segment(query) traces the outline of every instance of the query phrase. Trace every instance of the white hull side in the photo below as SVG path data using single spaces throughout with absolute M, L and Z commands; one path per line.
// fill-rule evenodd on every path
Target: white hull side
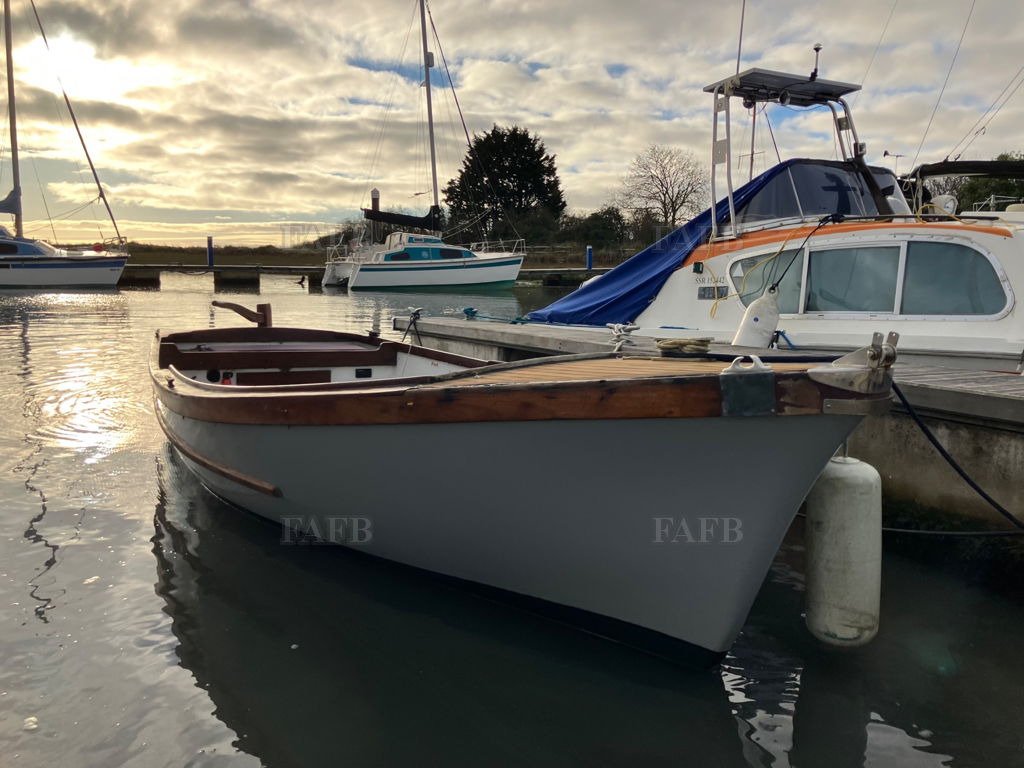
M 342 286 L 348 283 L 355 268 L 357 266 L 355 262 L 347 261 L 332 261 L 325 264 L 325 272 L 321 282 L 321 286 Z
M 432 261 L 388 262 L 354 264 L 348 287 L 357 289 L 490 284 L 515 282 L 522 264 L 523 256 L 480 256 L 470 259 L 430 262 Z
M 274 521 L 290 517 L 317 520 L 320 532 L 328 532 L 330 517 L 363 516 L 371 520 L 373 539 L 359 549 L 391 560 L 628 622 L 718 653 L 728 649 L 740 629 L 784 533 L 821 467 L 860 419 L 839 416 L 531 422 L 430 425 L 299 427 L 210 424 L 179 416 L 159 406 L 172 432 L 203 457 L 280 487 L 281 498 L 258 493 L 188 461 L 190 467 L 215 494 Z M 656 543 L 656 516 L 684 520 L 696 536 L 700 518 L 738 519 L 741 541 Z M 716 482 L 724 466 L 730 467 L 728 483 Z
M 101 259 L 85 261 L 62 259 L 8 259 L 0 261 L 0 287 L 6 288 L 13 287 L 27 288 L 42 287 L 116 287 L 125 265 L 125 259 Z

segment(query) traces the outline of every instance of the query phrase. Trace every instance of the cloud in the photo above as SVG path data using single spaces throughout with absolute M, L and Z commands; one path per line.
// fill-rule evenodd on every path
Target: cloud
M 53 44 L 67 43 L 57 63 L 79 70 L 71 96 L 116 211 L 155 236 L 179 224 L 230 214 L 233 227 L 280 217 L 331 221 L 355 214 L 373 185 L 381 189 L 385 205 L 423 207 L 428 201 L 424 91 L 414 68 L 419 54 L 418 10 L 413 0 L 341 5 L 334 0 L 217 0 L 110 0 L 59 0 L 40 9 Z M 594 209 L 609 201 L 632 158 L 652 142 L 682 147 L 702 158 L 710 155 L 711 98 L 701 88 L 735 71 L 739 8 L 709 14 L 707 3 L 672 0 L 568 0 L 554 4 L 530 0 L 435 0 L 433 12 L 470 133 L 513 122 L 539 135 L 556 158 L 571 208 Z M 866 84 L 854 101 L 857 127 L 872 160 L 881 161 L 883 150 L 905 155 L 900 168 L 906 170 L 917 151 L 961 34 L 968 8 L 953 0 L 897 5 L 883 36 L 893 0 L 829 5 L 827 14 L 809 0 L 748 0 L 742 64 L 803 73 L 813 68 L 812 43 L 822 41 L 821 77 Z M 977 6 L 919 159 L 938 160 L 962 138 L 1015 72 L 1024 25 L 1024 8 Z M 63 174 L 83 161 L 68 123 L 59 119 L 52 89 L 40 75 L 28 37 L 30 17 L 17 17 L 19 50 L 32 66 L 22 72 L 19 103 L 25 146 L 38 159 L 47 193 L 68 206 L 90 199 L 89 184 Z M 826 114 L 773 110 L 769 114 L 782 157 L 834 154 Z M 465 141 L 449 88 L 434 93 L 441 185 L 462 163 Z M 1024 88 L 968 150 L 972 158 L 1024 147 Z M 775 148 L 762 123 L 754 159 L 759 168 L 775 161 Z M 739 109 L 733 125 L 740 144 L 749 145 L 749 120 Z

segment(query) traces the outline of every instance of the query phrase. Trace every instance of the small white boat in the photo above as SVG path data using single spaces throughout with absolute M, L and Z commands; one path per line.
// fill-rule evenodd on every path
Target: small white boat
M 734 159 L 728 144 L 729 101 L 738 99 L 748 106 L 775 102 L 797 107 L 825 106 L 830 110 L 842 159 L 790 159 L 733 191 L 730 170 L 725 195 L 716 206 L 621 265 L 546 308 L 529 314 L 533 320 L 600 326 L 610 322 L 638 324 L 638 336 L 708 336 L 720 341 L 732 341 L 749 307 L 757 298 L 771 296 L 777 306 L 779 345 L 808 350 L 847 350 L 856 347 L 867 332 L 881 324 L 901 334 L 901 357 L 931 364 L 1019 371 L 1024 363 L 1024 315 L 1016 305 L 1016 295 L 1024 292 L 1024 211 L 953 213 L 924 198 L 924 179 L 942 174 L 991 174 L 1024 179 L 1024 162 L 944 163 L 921 167 L 911 176 L 913 211 L 892 171 L 868 165 L 845 96 L 860 86 L 754 68 L 706 87 L 715 99 L 713 142 L 719 174 Z
M 246 314 L 264 327 L 220 328 L 156 336 L 150 362 L 158 422 L 187 465 L 213 493 L 258 515 L 383 558 L 470 583 L 654 653 L 706 664 L 722 657 L 741 627 L 783 536 L 821 468 L 867 413 L 887 408 L 895 338 L 830 364 L 785 363 L 745 366 L 712 359 L 603 354 L 547 358 L 496 365 L 371 336 L 271 327 L 269 308 Z M 725 468 L 733 483 L 708 482 Z
M 521 239 L 508 251 L 478 252 L 462 246 L 446 244 L 439 236 L 399 232 L 389 235 L 384 247 L 348 257 L 343 256 L 328 260 L 322 285 L 363 289 L 445 286 L 494 285 L 512 283 L 516 280 L 525 255 L 524 243 Z
M 367 220 L 423 230 L 430 234 L 413 234 L 403 231 L 389 234 L 383 246 L 335 246 L 329 249 L 322 285 L 326 287 L 347 287 L 351 289 L 385 289 L 417 287 L 495 285 L 515 283 L 525 256 L 525 240 L 519 239 L 506 249 L 503 243 L 494 248 L 485 243 L 468 248 L 444 242 L 440 235 L 441 211 L 439 201 L 430 73 L 435 60 L 427 45 L 428 34 L 424 0 L 419 0 L 427 124 L 429 140 L 433 203 L 427 215 L 419 217 L 379 210 L 379 190 L 372 190 L 372 208 L 362 210 Z
M 0 288 L 83 287 L 113 287 L 117 285 L 127 260 L 127 254 L 117 251 L 109 252 L 103 244 L 89 250 L 69 250 L 56 248 L 43 241 L 24 237 L 15 92 L 11 23 L 10 0 L 4 0 L 5 40 L 8 79 L 7 83 L 12 177 L 13 189 L 0 203 L 0 213 L 11 213 L 14 217 L 15 234 L 0 226 Z M 113 218 L 106 195 L 86 149 L 86 155 L 96 183 L 99 197 Z M 118 232 L 117 243 L 122 242 Z M 66 101 L 70 109 L 70 100 Z

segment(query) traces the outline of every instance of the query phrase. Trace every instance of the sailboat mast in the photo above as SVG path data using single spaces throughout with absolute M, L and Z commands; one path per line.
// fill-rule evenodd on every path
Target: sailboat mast
M 23 220 L 21 208 L 21 198 L 20 175 L 17 136 L 17 126 L 13 60 L 12 27 L 10 8 L 10 0 L 4 0 L 4 20 L 8 98 L 10 127 L 11 153 L 11 160 L 13 180 L 13 193 L 15 204 L 15 232 L 17 237 L 23 237 Z
M 432 101 L 430 79 L 430 69 L 433 65 L 432 56 L 428 49 L 428 42 L 425 7 L 425 0 L 419 0 L 421 21 L 424 73 L 424 82 L 426 90 L 426 103 L 432 179 L 433 205 L 436 209 L 439 205 L 439 200 L 437 176 L 434 128 L 432 110 Z

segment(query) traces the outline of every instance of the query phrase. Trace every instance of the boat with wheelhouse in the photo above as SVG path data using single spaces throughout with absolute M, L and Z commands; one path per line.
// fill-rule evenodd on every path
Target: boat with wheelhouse
M 743 321 L 764 322 L 765 317 L 749 318 L 747 309 L 760 297 L 772 298 L 777 316 L 777 344 L 807 350 L 850 350 L 869 328 L 880 323 L 899 331 L 903 358 L 966 367 L 1014 370 L 1020 366 L 1024 352 L 1024 317 L 1016 304 L 1016 291 L 1024 286 L 1024 210 L 959 213 L 924 198 L 928 172 L 912 174 L 909 185 L 911 202 L 891 169 L 869 165 L 845 97 L 860 86 L 753 68 L 705 88 L 715 98 L 713 200 L 720 189 L 716 179 L 725 176 L 725 195 L 715 206 L 613 270 L 530 317 L 539 321 L 589 325 L 631 322 L 641 327 L 636 334 L 664 337 L 701 335 L 731 341 Z M 748 107 L 768 103 L 827 108 L 832 117 L 840 159 L 790 159 L 733 190 L 729 103 L 736 98 Z M 1024 162 L 1002 172 L 1024 175 Z M 977 173 L 978 169 L 951 166 L 947 171 Z

